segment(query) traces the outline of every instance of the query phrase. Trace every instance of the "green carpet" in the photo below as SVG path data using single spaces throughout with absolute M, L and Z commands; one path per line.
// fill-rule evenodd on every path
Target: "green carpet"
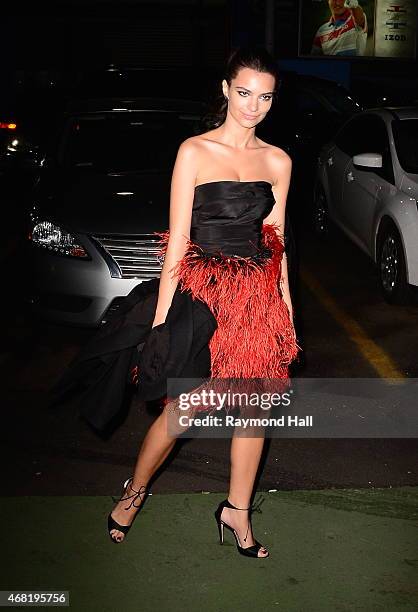
M 114 545 L 107 534 L 106 518 L 113 505 L 111 497 L 2 497 L 1 516 L 3 548 L 2 553 L 1 590 L 70 590 L 70 609 L 76 611 L 175 611 L 185 610 L 243 612 L 261 609 L 291 612 L 342 611 L 416 611 L 418 607 L 418 568 L 417 531 L 418 487 L 403 487 L 390 489 L 309 491 L 262 493 L 261 513 L 253 513 L 254 534 L 270 551 L 269 559 L 250 559 L 237 554 L 232 534 L 227 530 L 225 546 L 220 546 L 213 512 L 223 497 L 219 494 L 155 494 L 149 497 L 123 544 Z

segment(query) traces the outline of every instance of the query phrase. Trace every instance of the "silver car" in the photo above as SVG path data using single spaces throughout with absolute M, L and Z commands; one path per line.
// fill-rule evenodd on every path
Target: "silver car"
M 386 300 L 390 303 L 406 303 L 410 296 L 410 286 L 418 286 L 418 108 L 385 108 L 368 110 L 353 117 L 343 126 L 334 140 L 323 147 L 318 159 L 317 178 L 314 200 L 314 221 L 317 232 L 322 235 L 327 233 L 329 218 L 339 226 L 347 236 L 377 264 L 381 289 Z
M 34 312 L 53 320 L 79 326 L 96 327 L 109 318 L 120 302 L 137 284 L 160 274 L 162 261 L 158 254 L 158 237 L 154 234 L 168 229 L 168 218 L 171 174 L 179 144 L 185 139 L 201 131 L 201 120 L 204 110 L 202 103 L 177 100 L 125 99 L 75 102 L 66 116 L 54 149 L 44 160 L 28 212 L 27 257 L 31 272 L 27 299 Z

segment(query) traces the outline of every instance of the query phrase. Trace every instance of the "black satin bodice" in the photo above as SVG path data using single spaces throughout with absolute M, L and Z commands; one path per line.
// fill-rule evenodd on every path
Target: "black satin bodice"
M 238 255 L 244 257 L 255 255 L 260 246 L 261 232 L 263 221 L 271 211 L 275 202 L 271 184 L 266 181 L 246 181 L 223 180 L 196 185 L 195 189 L 191 225 L 190 239 L 208 253 L 221 253 L 225 255 Z

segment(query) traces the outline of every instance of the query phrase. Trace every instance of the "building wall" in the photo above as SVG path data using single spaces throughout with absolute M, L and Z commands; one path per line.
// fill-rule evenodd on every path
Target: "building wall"
M 14 63 L 15 68 L 41 67 L 58 69 L 102 66 L 110 63 L 144 67 L 205 65 L 216 66 L 221 64 L 229 48 L 230 41 L 228 0 L 211 1 L 159 2 L 124 1 L 120 2 L 99 2 L 85 1 L 61 2 L 37 4 L 18 14 L 11 7 L 3 19 L 4 33 L 0 42 L 3 69 L 6 61 Z

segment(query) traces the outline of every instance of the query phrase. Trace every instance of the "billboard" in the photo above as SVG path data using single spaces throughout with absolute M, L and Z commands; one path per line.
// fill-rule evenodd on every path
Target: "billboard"
M 305 57 L 370 57 L 414 59 L 416 55 L 417 0 L 300 0 L 299 55 Z

